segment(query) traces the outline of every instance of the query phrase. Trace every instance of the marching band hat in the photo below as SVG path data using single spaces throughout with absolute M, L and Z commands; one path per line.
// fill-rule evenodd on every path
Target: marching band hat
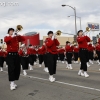
M 8 35 L 10 31 L 15 31 L 14 28 L 9 28 L 8 31 Z
M 53 31 L 49 31 L 47 34 L 47 35 L 52 34 L 53 34 Z
M 66 41 L 66 44 L 71 43 L 68 41 Z
M 30 43 L 29 47 L 32 46 Z
M 78 36 L 80 32 L 83 32 L 83 30 L 79 30 L 77 33 Z

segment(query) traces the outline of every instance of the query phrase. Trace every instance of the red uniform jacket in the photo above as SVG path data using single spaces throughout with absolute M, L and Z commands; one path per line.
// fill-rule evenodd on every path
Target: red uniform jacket
M 4 57 L 4 51 L 0 50 L 0 57 Z
M 68 52 L 73 52 L 73 46 L 67 45 L 65 47 L 65 51 Z
M 100 51 L 100 44 L 96 46 L 96 51 Z
M 24 52 L 21 48 L 18 53 L 20 56 L 24 56 L 28 55 L 28 52 L 24 53 Z
M 79 52 L 79 47 L 74 47 L 73 50 L 76 54 L 77 53 Z
M 80 37 L 80 35 L 77 39 L 78 45 L 79 43 L 79 48 L 82 48 L 87 49 L 88 47 L 87 42 L 90 42 L 90 38 L 88 36 L 84 36 Z
M 39 47 L 38 49 L 38 53 L 39 55 L 43 55 L 43 52 L 42 47 Z
M 62 48 L 58 50 L 58 52 L 59 54 L 63 54 L 65 51 L 66 50 Z
M 58 53 L 56 45 L 57 46 L 59 46 L 60 43 L 59 42 L 57 39 L 52 40 L 51 38 L 46 38 L 46 44 L 47 52 L 48 52 L 52 54 L 57 54 Z
M 7 53 L 8 54 L 6 50 L 3 55 L 3 57 L 7 57 Z
M 7 46 L 7 52 L 18 52 L 19 48 L 19 42 L 25 41 L 25 38 L 24 37 L 19 35 L 20 36 L 16 36 L 14 37 L 8 36 L 4 37 L 4 41 L 6 42 Z
M 33 47 L 32 53 L 35 55 L 37 54 L 37 52 Z
M 44 44 L 42 47 L 38 49 L 38 54 L 42 54 L 42 55 L 47 53 L 46 48 L 46 46 Z
M 100 45 L 100 39 L 99 37 L 98 42 Z
M 92 51 L 96 49 L 91 45 L 93 44 L 89 44 L 88 47 L 88 51 L 92 52 L 94 52 Z
M 27 55 L 32 55 L 33 53 L 33 48 L 28 48 L 27 53 L 29 54 Z

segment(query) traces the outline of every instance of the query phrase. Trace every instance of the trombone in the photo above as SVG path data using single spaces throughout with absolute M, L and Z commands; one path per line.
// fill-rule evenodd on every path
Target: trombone
M 17 35 L 17 33 L 23 29 L 22 25 L 17 25 L 15 32 L 15 35 Z
M 88 35 L 86 34 L 91 31 L 91 28 L 87 27 L 86 26 L 86 31 L 82 33 L 84 34 Z
M 74 35 L 74 34 L 65 33 L 59 30 L 55 33 L 55 35 L 60 36 L 62 35 L 60 34 L 63 34 Z
M 63 31 L 58 30 L 55 34 L 55 35 L 60 36 L 62 35 L 60 34 L 66 34 L 70 35 L 74 35 L 76 34 L 72 34 L 61 32 Z M 87 35 L 87 33 L 91 31 L 91 28 L 87 27 L 86 26 L 86 31 L 82 33 L 84 33 L 85 34 L 86 33 Z

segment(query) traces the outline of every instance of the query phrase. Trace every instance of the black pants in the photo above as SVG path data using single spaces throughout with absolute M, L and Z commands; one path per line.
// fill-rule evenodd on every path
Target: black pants
M 15 53 L 8 53 L 7 57 L 8 71 L 9 81 L 12 81 L 19 80 L 20 72 L 20 58 L 17 52 Z
M 47 59 L 47 54 L 44 54 L 43 57 L 44 63 L 46 68 L 47 66 L 48 68 L 47 62 L 48 64 Z
M 34 64 L 34 55 L 29 55 L 28 59 L 29 63 L 29 64 L 33 66 Z
M 93 52 L 89 52 L 89 60 L 93 60 Z
M 4 61 L 6 62 L 6 65 L 8 65 L 7 62 L 7 57 L 4 57 Z
M 50 76 L 51 75 L 56 74 L 56 68 L 57 58 L 57 54 L 55 54 L 47 53 L 47 63 L 49 71 Z
M 60 54 L 59 53 L 60 60 L 63 61 L 64 61 L 64 53 Z
M 100 51 L 98 51 L 98 59 L 100 62 Z
M 36 57 L 37 57 L 34 53 L 32 56 L 33 60 L 33 66 L 35 61 L 36 63 Z
M 77 61 L 78 61 L 78 57 L 79 53 L 78 52 L 74 52 L 74 60 Z
M 39 59 L 39 64 L 42 64 L 43 62 L 43 55 L 38 54 L 40 55 L 38 55 Z
M 72 64 L 72 52 L 67 52 L 66 55 L 68 64 Z
M 38 55 L 34 54 L 34 62 L 38 61 L 37 60 L 37 56 Z
M 23 70 L 27 70 L 28 68 L 28 57 L 20 57 L 21 59 L 20 58 L 21 62 L 21 63 Z
M 87 71 L 87 65 L 88 57 L 87 53 L 88 55 L 88 50 L 84 49 L 80 49 L 79 53 L 81 64 L 81 65 L 80 69 L 84 71 Z
M 5 61 L 4 57 L 0 57 L 0 67 L 2 67 L 3 69 L 4 59 Z
M 89 58 L 90 54 L 89 56 L 89 51 L 87 49 L 87 62 L 89 62 Z
M 57 60 L 60 60 L 60 56 L 61 55 L 57 54 Z

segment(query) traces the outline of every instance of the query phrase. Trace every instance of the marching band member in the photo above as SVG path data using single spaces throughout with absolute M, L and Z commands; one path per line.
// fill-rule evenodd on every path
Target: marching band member
M 4 52 L 1 46 L 0 48 L 0 69 L 1 73 L 3 70 L 4 58 Z
M 39 67 L 42 67 L 43 59 L 43 52 L 42 47 L 41 45 L 38 49 L 38 53 L 39 63 Z
M 89 48 L 88 48 L 89 42 L 87 44 L 87 50 L 88 50 L 87 57 L 87 67 L 88 67 L 92 66 L 89 64 Z
M 22 44 L 20 50 L 19 49 L 20 60 L 22 67 L 23 71 L 23 75 L 25 75 L 26 77 L 27 73 L 26 70 L 28 70 L 28 59 L 27 48 L 25 44 Z
M 72 65 L 72 61 L 73 51 L 73 45 L 69 43 L 71 42 L 67 41 L 66 44 L 65 48 L 66 54 L 66 56 L 68 64 L 66 68 L 71 69 L 73 69 L 71 63 Z
M 58 46 L 56 46 L 58 52 L 57 53 L 57 62 L 60 62 L 59 50 L 61 48 Z
M 97 57 L 97 62 L 99 66 L 100 64 L 99 57 L 100 51 L 99 47 L 99 43 L 97 41 L 95 48 Z
M 38 48 L 35 46 L 33 46 L 33 61 L 34 65 L 38 64 L 36 63 L 37 59 L 37 54 Z
M 92 65 L 93 63 L 93 54 L 95 49 L 93 45 L 92 47 L 92 43 L 89 43 L 88 45 L 89 57 L 89 61 Z
M 5 47 L 4 51 L 4 55 L 2 56 L 4 56 L 4 60 L 6 63 L 6 68 L 8 68 L 7 59 L 7 53 L 8 55 L 7 50 Z
M 49 73 L 48 67 L 47 54 L 47 50 L 45 44 L 45 40 L 42 47 L 43 53 L 43 58 L 45 67 L 44 70 L 45 72 Z
M 75 44 L 73 49 L 74 55 L 74 61 L 75 59 L 74 63 L 78 63 L 79 52 L 79 48 L 77 44 L 76 45 Z
M 64 59 L 65 55 L 64 57 L 65 48 L 61 47 L 58 49 L 58 51 L 60 59 L 62 62 L 63 63 L 64 63 Z
M 20 59 L 18 54 L 19 46 L 19 42 L 21 42 L 25 40 L 26 39 L 22 36 L 15 33 L 14 35 L 14 29 L 13 28 L 9 28 L 8 31 L 8 36 L 5 36 L 4 39 L 5 43 L 6 41 L 7 49 L 7 54 L 8 52 L 7 57 L 8 71 L 9 81 L 11 82 L 10 87 L 11 91 L 12 90 L 16 89 L 17 85 L 13 82 L 16 80 L 19 80 L 20 72 L 20 60 L 18 59 Z
M 33 47 L 30 43 L 27 54 L 29 55 L 28 59 L 29 61 L 29 65 L 30 69 L 28 70 L 33 70 L 34 61 L 33 48 Z
M 98 65 L 100 65 L 100 41 L 96 45 L 95 49 L 96 49 L 96 53 L 98 58 L 98 61 L 97 61 Z M 100 68 L 99 71 L 100 71 Z M 100 39 L 99 39 L 100 40 Z
M 48 73 L 49 72 L 47 62 L 47 52 L 45 44 L 45 42 L 44 40 L 42 47 L 40 49 L 41 53 L 43 56 L 44 65 L 45 65 L 44 71 Z
M 47 50 L 47 55 L 48 65 L 47 63 L 48 67 L 50 76 L 49 77 L 50 82 L 54 82 L 55 80 L 56 79 L 52 76 L 55 74 L 56 74 L 56 70 L 57 56 L 57 50 L 56 46 L 59 46 L 59 40 L 58 42 L 57 38 L 55 34 L 53 38 L 53 31 L 49 31 L 47 35 L 48 35 L 48 38 L 46 38 L 46 43 L 45 43 Z
M 98 64 L 99 66 L 100 64 L 100 44 L 97 44 L 96 47 L 96 52 L 98 56 L 98 61 L 99 59 Z
M 88 36 L 84 36 L 83 31 L 81 30 L 79 30 L 78 33 L 77 41 L 79 45 L 79 54 L 81 62 L 81 66 L 79 71 L 78 74 L 79 75 L 87 77 L 89 77 L 89 75 L 87 73 L 87 57 L 88 49 L 87 51 L 88 46 L 87 43 L 90 42 L 90 38 Z M 83 70 L 84 72 L 85 73 L 82 72 Z

